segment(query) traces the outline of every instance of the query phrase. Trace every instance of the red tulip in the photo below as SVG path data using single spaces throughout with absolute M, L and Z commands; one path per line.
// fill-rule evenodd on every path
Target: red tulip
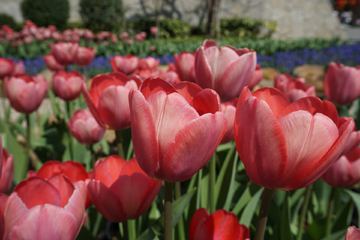
M 220 111 L 220 101 L 218 95 L 213 91 L 209 89 L 202 90 L 198 85 L 187 82 L 181 82 L 174 87 L 170 84 L 163 80 L 158 78 L 149 78 L 143 82 L 139 91 L 131 91 L 129 97 L 131 116 L 134 151 L 140 166 L 151 178 L 166 180 L 170 182 L 184 181 L 190 178 L 206 164 L 216 149 L 226 131 L 227 119 Z
M 75 43 L 66 43 L 61 42 L 54 44 L 52 43 L 50 46 L 52 54 L 55 58 L 58 63 L 64 65 L 70 65 L 74 63 L 77 50 L 79 46 L 79 44 Z
M 150 75 L 150 77 L 158 77 L 163 79 L 170 83 L 172 85 L 174 85 L 180 82 L 180 80 L 177 73 L 173 71 L 158 70 L 153 72 Z
M 233 140 L 234 138 L 234 124 L 236 108 L 237 103 L 238 99 L 237 98 L 225 103 L 221 103 L 221 113 L 222 111 L 228 120 L 226 130 L 226 132 L 221 142 L 221 144 L 229 142 Z
M 76 110 L 73 115 L 73 116 L 68 122 L 68 127 L 72 135 L 82 144 L 87 145 L 96 143 L 101 140 L 101 139 L 105 132 L 105 128 L 99 125 L 89 110 L 85 109 L 83 110 Z
M 321 177 L 323 181 L 327 183 L 333 187 L 350 187 L 354 185 L 360 181 L 360 148 L 356 147 L 350 152 L 345 155 L 343 155 L 324 173 Z
M 162 181 L 155 181 L 151 179 L 142 171 L 137 162 L 136 158 L 132 158 L 129 162 L 119 157 L 114 155 L 108 157 L 103 161 L 100 160 L 96 162 L 94 169 L 94 179 L 89 182 L 88 187 L 88 191 L 92 202 L 100 213 L 108 220 L 114 222 L 123 222 L 129 219 L 135 219 L 142 215 L 151 205 L 162 185 Z
M 195 70 L 195 58 L 194 54 L 187 52 L 183 52 L 178 55 L 179 54 L 175 54 L 174 57 L 176 69 L 177 74 L 178 74 L 181 81 L 187 81 L 194 82 L 196 81 Z
M 288 74 L 280 74 L 275 76 L 274 83 L 274 87 L 278 89 L 283 92 L 290 102 L 293 102 L 301 98 L 309 96 L 316 96 L 315 86 L 311 85 L 306 86 L 305 83 L 304 85 L 305 79 L 303 78 L 293 78 Z
M 82 226 L 85 214 L 85 210 L 84 206 L 86 197 L 86 186 L 84 182 L 79 182 L 74 185 L 63 175 L 56 175 L 46 180 L 36 177 L 34 177 L 24 180 L 18 184 L 7 200 L 4 212 L 5 230 L 4 239 L 68 239 L 70 240 L 75 239 Z
M 152 57 L 146 57 L 148 58 L 143 58 L 139 59 L 139 63 L 138 67 L 140 70 L 143 69 L 156 69 L 160 63 L 160 60 L 157 59 Z
M 236 146 L 247 173 L 251 180 L 262 187 L 289 190 L 303 188 L 310 184 L 322 175 L 336 160 L 343 150 L 354 128 L 354 121 L 350 118 L 345 122 L 340 124 L 335 106 L 329 101 L 322 102 L 319 98 L 313 97 L 302 98 L 290 104 L 282 92 L 273 88 L 262 88 L 252 94 L 246 86 L 239 97 L 235 118 L 234 130 Z
M 352 131 L 349 139 L 345 146 L 345 147 L 341 155 L 344 155 L 351 151 L 360 144 L 360 131 L 356 131 L 356 126 L 354 126 L 353 131 Z M 348 121 L 348 118 L 346 117 L 340 117 L 339 120 L 339 125 L 341 125 L 347 121 Z
M 347 105 L 351 103 L 360 96 L 360 69 L 355 69 L 357 68 L 345 66 L 341 64 L 332 62 L 330 63 L 326 72 L 324 84 L 324 91 L 326 98 L 335 103 L 339 105 Z
M 91 47 L 88 48 L 84 47 L 78 47 L 78 48 L 75 59 L 75 63 L 78 65 L 83 67 L 86 66 L 90 65 L 90 64 L 93 60 L 96 54 L 96 51 Z
M 192 240 L 250 240 L 250 233 L 248 228 L 244 225 L 240 224 L 235 214 L 222 209 L 216 211 L 210 215 L 205 208 L 199 208 L 194 214 L 191 220 L 189 230 L 189 239 Z
M 9 78 L 5 79 L 5 87 L 7 95 L 12 107 L 16 110 L 20 112 L 28 114 L 36 110 L 40 106 L 42 101 L 46 94 L 48 89 L 48 83 L 41 75 L 37 75 L 32 77 L 26 74 L 19 74 L 21 75 L 16 75 Z
M 119 130 L 129 127 L 131 122 L 130 118 L 129 101 L 128 96 L 130 89 L 138 89 L 138 87 L 141 83 L 141 81 L 137 79 L 134 80 L 119 72 L 107 74 L 100 74 L 93 78 L 90 90 L 90 94 L 87 90 L 85 83 L 83 83 L 82 91 L 86 102 L 91 112 L 100 125 L 104 127 Z
M 3 239 L 5 229 L 4 228 L 5 223 L 4 220 L 4 215 L 5 207 L 8 197 L 6 194 L 0 193 L 0 239 Z
M 168 71 L 173 71 L 177 72 L 176 67 L 174 63 L 170 62 L 168 65 Z
M 355 227 L 356 226 L 352 226 L 348 228 L 346 232 L 346 235 L 344 240 L 356 240 L 360 239 L 360 230 Z
M 248 85 L 249 89 L 252 90 L 253 90 L 255 86 L 259 84 L 259 83 L 262 79 L 263 73 L 262 75 L 262 71 L 260 65 L 256 65 L 256 69 L 254 75 L 252 79 Z
M 15 62 L 14 68 L 11 75 L 24 74 L 26 73 L 25 66 L 23 62 L 24 61 L 20 61 L 16 63 Z
M 0 193 L 8 193 L 11 189 L 13 180 L 13 176 L 14 162 L 13 155 L 8 155 L 8 154 L 4 147 L 3 151 L 2 160 L 2 174 L 0 177 Z
M 222 101 L 226 102 L 238 97 L 242 89 L 249 84 L 254 75 L 256 66 L 256 53 L 252 51 L 240 49 L 237 50 L 231 47 L 217 47 L 213 41 L 204 41 L 204 43 L 197 49 L 195 59 L 195 67 L 196 83 L 203 88 L 212 88 L 218 93 Z
M 9 76 L 12 74 L 15 64 L 12 59 L 1 58 L 0 56 L 0 79 L 4 79 L 4 77 Z
M 136 33 L 135 38 L 138 42 L 142 42 L 144 39 L 144 38 L 141 34 L 137 34 Z
M 47 67 L 52 71 L 56 71 L 65 70 L 65 66 L 62 65 L 58 63 L 52 54 L 48 54 L 48 55 L 43 56 L 43 58 Z
M 116 56 L 110 59 L 112 67 L 115 72 L 121 72 L 127 75 L 131 74 L 132 73 L 138 68 L 139 60 L 136 56 L 130 55 L 128 55 L 124 57 L 122 56 Z
M 53 74 L 52 87 L 56 95 L 62 99 L 66 101 L 70 101 L 76 99 L 80 94 L 82 85 L 84 81 L 84 78 L 79 72 L 75 71 L 66 72 L 62 70 L 58 72 Z

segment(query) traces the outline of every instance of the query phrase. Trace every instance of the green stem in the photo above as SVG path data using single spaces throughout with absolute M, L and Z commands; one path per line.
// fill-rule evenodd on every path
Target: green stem
M 196 195 L 197 193 L 196 205 L 196 209 L 199 209 L 201 205 L 201 185 L 202 173 L 202 169 L 200 169 L 198 173 L 197 186 L 197 191 Z
M 97 235 L 99 231 L 100 226 L 102 219 L 102 214 L 99 212 L 97 212 L 97 216 L 94 224 L 94 228 L 92 230 L 92 234 L 97 240 Z
M 123 239 L 126 240 L 131 240 L 133 239 L 129 239 L 128 224 L 126 220 L 125 222 L 121 223 L 120 221 L 119 226 L 120 231 L 122 228 L 123 230 Z
M 70 132 L 71 131 L 68 131 L 69 137 L 69 152 L 71 160 L 74 160 L 74 145 L 73 138 Z M 71 106 L 70 101 L 66 101 L 66 106 L 67 110 L 68 120 L 71 119 L 72 114 L 71 113 Z
M 94 167 L 96 160 L 96 155 L 93 149 L 93 144 L 90 144 L 88 147 L 91 153 L 91 158 L 90 169 L 94 169 Z
M 298 229 L 298 233 L 296 237 L 296 240 L 301 240 L 302 238 L 304 225 L 307 211 L 309 202 L 311 195 L 312 188 L 312 184 L 306 188 L 305 197 L 305 199 L 301 210 L 299 222 Z
M 27 133 L 26 138 L 27 138 L 26 145 L 26 156 L 28 163 L 27 161 L 26 166 L 29 166 L 30 151 L 31 137 L 31 130 L 30 119 L 30 115 L 28 114 L 26 114 Z M 24 174 L 27 174 L 27 170 L 26 173 Z M 26 179 L 26 176 L 25 177 Z
M 180 240 L 184 240 L 186 239 L 185 235 L 185 231 L 183 217 L 181 216 L 179 220 L 177 225 L 178 231 L 178 239 Z M 175 182 L 175 198 L 178 199 L 181 197 L 181 186 L 180 182 Z
M 137 238 L 136 235 L 136 220 L 132 220 L 130 219 L 126 221 L 128 222 L 127 223 L 129 240 L 135 240 Z
M 172 204 L 172 195 L 173 187 L 172 183 L 170 183 L 166 181 L 164 181 L 164 227 L 164 240 L 172 240 L 173 238 L 173 233 L 172 228 L 173 230 L 173 226 L 172 211 L 173 213 Z
M 210 161 L 209 180 L 209 213 L 211 214 L 216 211 L 215 200 L 215 191 L 216 173 L 216 153 L 214 153 L 211 158 Z
M 273 193 L 273 189 L 264 188 L 261 205 L 259 215 L 257 221 L 256 229 L 255 233 L 254 240 L 263 240 L 264 238 L 265 231 L 268 215 L 269 210 L 272 197 Z
M 124 156 L 124 152 L 122 144 L 122 141 L 121 130 L 116 130 L 115 132 L 116 136 L 116 140 L 117 144 L 118 154 L 121 158 L 125 159 Z
M 328 206 L 328 210 L 326 222 L 325 233 L 325 237 L 329 236 L 331 234 L 332 226 L 332 218 L 334 206 L 334 188 L 332 188 L 331 191 L 330 198 Z

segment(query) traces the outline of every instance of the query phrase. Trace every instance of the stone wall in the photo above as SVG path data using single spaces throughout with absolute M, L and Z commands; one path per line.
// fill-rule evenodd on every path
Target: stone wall
M 220 13 L 220 18 L 239 17 L 247 17 L 251 18 L 277 21 L 278 25 L 278 31 L 274 33 L 273 37 L 277 39 L 282 39 L 312 37 L 319 37 L 330 38 L 336 36 L 346 37 L 338 20 L 333 14 L 333 11 L 329 0 L 313 0 L 309 1 L 287 0 L 221 0 Z M 155 16 L 155 2 L 165 3 L 161 8 L 161 16 L 169 18 L 178 18 L 187 21 L 193 25 L 200 25 L 206 21 L 206 0 L 123 0 L 125 10 L 127 19 L 132 19 Z M 20 0 L 0 0 L 0 12 L 12 14 L 17 21 L 22 21 L 20 9 Z M 78 6 L 79 0 L 69 0 L 71 6 L 70 21 L 79 21 L 80 17 L 78 10 Z

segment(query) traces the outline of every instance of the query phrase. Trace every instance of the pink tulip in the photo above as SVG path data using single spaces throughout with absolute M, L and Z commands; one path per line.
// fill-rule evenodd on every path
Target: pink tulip
M 341 155 L 344 155 L 351 151 L 360 144 L 360 131 L 356 131 L 356 126 L 354 126 L 353 131 L 352 131 L 349 139 L 346 144 L 344 149 Z M 348 121 L 348 118 L 346 117 L 340 117 L 339 120 L 339 125 L 341 125 L 347 121 Z
M 2 164 L 2 174 L 0 178 L 0 193 L 8 193 L 11 189 L 13 180 L 13 176 L 14 162 L 13 155 L 8 155 L 8 154 L 4 147 L 3 151 Z
M 15 64 L 12 59 L 1 58 L 0 56 L 0 79 L 4 79 L 6 76 L 10 76 L 12 74 Z
M 4 215 L 5 207 L 8 197 L 6 194 L 0 193 L 0 239 L 3 239 L 5 229 L 4 228 L 5 223 L 4 222 Z
M 112 67 L 115 72 L 121 72 L 127 75 L 131 74 L 138 68 L 139 62 L 139 58 L 135 56 L 132 55 L 128 55 L 124 57 L 122 56 L 116 56 L 110 59 Z
M 59 64 L 65 65 L 69 65 L 74 63 L 76 55 L 77 50 L 79 46 L 79 44 L 75 43 L 68 43 L 58 42 L 60 43 L 53 44 L 53 43 L 50 45 L 51 51 L 56 60 Z
M 114 222 L 123 222 L 129 219 L 135 219 L 142 215 L 151 205 L 159 191 L 163 182 L 150 179 L 139 166 L 135 157 L 133 158 L 127 162 L 127 161 L 117 156 L 113 155 L 108 157 L 103 161 L 100 160 L 96 162 L 94 169 L 94 179 L 89 182 L 88 187 L 88 191 L 92 202 L 100 213 L 108 220 Z
M 84 182 L 79 182 L 73 185 L 67 178 L 62 175 L 56 175 L 46 180 L 36 177 L 34 177 L 24 180 L 18 184 L 7 200 L 4 212 L 5 230 L 4 239 L 36 239 L 40 240 L 44 239 L 75 239 L 81 228 L 83 223 L 85 214 L 86 186 Z
M 129 34 L 127 32 L 123 32 L 119 34 L 119 36 L 121 39 L 125 39 L 129 37 Z
M 149 52 L 150 50 L 151 52 L 155 51 L 155 46 L 151 45 L 149 48 Z
M 324 91 L 326 98 L 335 103 L 339 105 L 347 105 L 351 103 L 360 96 L 360 69 L 355 69 L 357 68 L 345 66 L 339 63 L 330 63 L 326 72 L 324 84 Z
M 92 31 L 88 29 L 85 29 L 84 33 L 84 37 L 88 39 L 94 39 L 95 37 L 94 33 L 90 32 Z
M 138 42 L 142 42 L 144 39 L 143 35 L 139 34 L 137 34 L 136 33 L 135 38 Z
M 58 72 L 53 74 L 52 87 L 56 95 L 62 99 L 66 101 L 70 101 L 76 99 L 80 94 L 83 82 L 84 82 L 84 78 L 79 72 L 75 71 L 66 72 L 62 70 Z
M 172 85 L 174 85 L 180 82 L 180 80 L 177 73 L 173 71 L 157 70 L 159 71 L 155 71 L 150 74 L 150 77 L 159 77 L 165 80 L 171 84 Z
M 315 86 L 311 85 L 306 86 L 304 83 L 305 83 L 305 79 L 303 78 L 293 78 L 288 74 L 279 74 L 275 76 L 274 83 L 274 87 L 278 89 L 283 92 L 290 102 L 293 102 L 301 98 L 309 96 L 316 96 Z
M 256 65 L 256 69 L 254 75 L 252 79 L 248 85 L 249 89 L 252 90 L 253 90 L 255 86 L 257 86 L 262 79 L 262 74 L 263 76 L 262 71 L 260 65 Z
M 156 33 L 157 35 L 158 30 L 159 29 L 155 26 L 152 26 L 150 29 L 151 34 L 155 35 Z
M 355 227 L 356 226 L 352 226 L 348 228 L 346 232 L 346 235 L 344 240 L 356 240 L 360 239 L 360 230 Z
M 174 57 L 176 69 L 177 74 L 178 74 L 181 81 L 187 81 L 194 82 L 196 81 L 195 70 L 195 58 L 194 54 L 187 52 L 183 52 L 178 55 L 179 54 L 175 54 Z
M 46 94 L 48 89 L 48 83 L 41 75 L 37 75 L 32 77 L 26 74 L 19 74 L 21 75 L 16 75 L 9 78 L 5 79 L 5 87 L 8 98 L 12 107 L 19 112 L 28 114 L 36 110 L 40 106 L 42 101 Z
M 23 62 L 24 61 L 20 61 L 16 63 L 15 62 L 14 68 L 11 75 L 24 74 L 26 73 L 25 66 Z
M 195 59 L 195 67 L 196 83 L 201 87 L 214 89 L 219 95 L 222 101 L 226 102 L 238 97 L 242 89 L 249 84 L 254 75 L 256 66 L 256 53 L 247 49 L 235 49 L 231 47 L 219 47 L 212 41 L 206 41 L 197 49 Z
M 68 122 L 68 127 L 72 135 L 82 144 L 87 145 L 96 143 L 101 140 L 101 139 L 105 132 L 105 128 L 99 125 L 89 110 L 85 109 L 83 110 L 76 110 L 73 115 L 73 116 Z
M 65 66 L 62 65 L 58 63 L 52 54 L 48 54 L 48 55 L 43 56 L 43 58 L 47 67 L 52 71 L 56 71 L 65 70 Z
M 228 120 L 226 130 L 226 132 L 221 142 L 221 144 L 229 142 L 233 140 L 234 138 L 234 124 L 236 108 L 237 103 L 238 99 L 236 98 L 231 101 L 223 103 L 221 103 L 221 113 L 222 111 Z
M 138 67 L 140 70 L 143 69 L 156 69 L 160 63 L 160 60 L 157 59 L 152 57 L 146 57 L 148 58 L 143 58 L 139 59 L 139 63 Z
M 117 72 L 115 73 L 111 73 L 107 75 L 101 74 L 93 78 L 90 90 L 90 94 L 87 90 L 85 83 L 83 83 L 82 91 L 86 102 L 92 114 L 99 124 L 104 127 L 119 130 L 129 127 L 131 123 L 130 117 L 129 100 L 128 96 L 131 89 L 138 89 L 138 87 L 141 83 L 141 81 L 137 79 L 130 79 L 122 73 Z
M 274 188 L 288 190 L 303 188 L 315 181 L 334 163 L 342 152 L 354 128 L 354 121 L 350 118 L 345 122 L 341 124 L 338 119 L 338 114 L 334 105 L 328 101 L 322 101 L 315 97 L 302 98 L 290 104 L 284 94 L 279 90 L 272 88 L 261 88 L 252 94 L 246 86 L 238 99 L 234 128 L 236 147 L 250 179 L 259 185 L 270 189 Z
M 116 34 L 111 34 L 111 42 L 114 43 L 118 42 L 118 38 Z
M 88 66 L 93 60 L 96 54 L 96 52 L 92 47 L 86 48 L 87 47 L 83 47 L 79 46 L 77 51 L 75 59 L 75 63 L 80 66 L 85 67 L 83 66 Z
M 165 180 L 169 182 L 184 181 L 190 178 L 206 164 L 216 149 L 226 131 L 227 120 L 223 113 L 219 112 L 220 108 L 220 100 L 216 92 L 209 89 L 203 90 L 195 84 L 188 82 L 181 82 L 174 87 L 165 81 L 159 78 L 149 78 L 142 83 L 140 90 L 131 91 L 129 97 L 131 116 L 134 151 L 140 166 L 151 178 Z
M 321 176 L 322 180 L 328 184 L 333 187 L 350 187 L 354 185 L 360 181 L 360 148 L 356 147 L 350 152 L 345 155 L 342 155 L 325 173 Z

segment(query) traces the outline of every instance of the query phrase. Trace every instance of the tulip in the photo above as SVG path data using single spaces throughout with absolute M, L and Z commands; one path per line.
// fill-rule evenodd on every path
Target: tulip
M 117 72 L 115 73 L 111 73 L 107 75 L 101 74 L 93 78 L 90 90 L 90 94 L 87 90 L 85 83 L 83 83 L 82 90 L 85 100 L 92 114 L 99 124 L 104 127 L 119 130 L 129 127 L 131 123 L 130 118 L 129 101 L 128 96 L 130 89 L 137 89 L 141 82 L 139 79 L 131 79 L 122 73 Z
M 329 65 L 326 72 L 324 83 L 324 91 L 326 98 L 335 103 L 339 105 L 347 105 L 351 103 L 360 96 L 360 69 L 355 69 L 357 68 L 345 66 L 339 63 L 332 62 Z
M 62 70 L 58 72 L 53 74 L 52 87 L 56 95 L 62 99 L 66 101 L 70 101 L 76 99 L 80 94 L 82 85 L 84 81 L 84 78 L 79 72 L 75 71 L 66 72 Z
M 356 126 L 354 126 L 353 131 L 352 131 L 349 139 L 345 146 L 345 147 L 341 155 L 344 155 L 351 151 L 360 144 L 360 131 L 356 131 Z M 349 119 L 346 117 L 340 117 L 339 120 L 339 125 L 340 125 L 346 122 Z
M 130 55 L 128 55 L 124 57 L 122 56 L 116 56 L 110 59 L 112 68 L 116 72 L 121 72 L 127 75 L 131 74 L 132 73 L 138 68 L 139 60 L 136 56 Z
M 205 208 L 199 208 L 194 214 L 191 220 L 189 228 L 189 239 L 192 240 L 250 240 L 250 233 L 248 228 L 244 225 L 240 224 L 235 214 L 222 209 L 216 211 L 210 215 Z
M 142 215 L 150 206 L 161 188 L 162 182 L 153 180 L 147 176 L 139 166 L 135 157 L 128 162 L 120 157 L 113 155 L 108 157 L 103 161 L 100 160 L 96 162 L 94 169 L 94 179 L 89 182 L 88 186 L 88 190 L 91 200 L 99 212 L 108 220 L 114 222 L 123 222 L 129 219 L 135 219 Z
M 256 69 L 254 75 L 252 79 L 248 85 L 249 89 L 252 90 L 253 90 L 255 86 L 259 84 L 259 83 L 262 79 L 262 71 L 260 65 L 256 65 Z
M 342 155 L 325 173 L 321 176 L 322 180 L 328 184 L 333 187 L 350 187 L 354 185 L 360 181 L 360 148 L 356 147 L 350 152 L 345 155 Z
M 181 82 L 174 87 L 165 81 L 159 78 L 149 78 L 142 83 L 140 90 L 131 91 L 129 97 L 132 127 L 132 132 L 134 152 L 141 168 L 152 178 L 163 180 L 170 182 L 184 181 L 190 178 L 206 164 L 216 149 L 221 140 L 225 134 L 227 121 L 223 113 L 219 112 L 220 108 L 220 101 L 218 95 L 213 91 L 209 89 L 202 90 L 198 85 L 187 82 Z
M 18 61 L 20 62 L 15 63 L 14 68 L 11 75 L 24 74 L 26 73 L 25 65 L 24 65 L 23 61 Z
M 141 34 L 137 34 L 136 33 L 135 38 L 138 42 L 142 42 L 144 39 L 143 35 Z
M 155 71 L 150 74 L 150 77 L 159 77 L 165 80 L 171 84 L 174 85 L 180 82 L 180 80 L 177 73 L 173 71 L 157 70 L 159 71 Z
M 48 55 L 43 56 L 43 58 L 47 67 L 52 71 L 56 71 L 65 70 L 65 66 L 62 65 L 57 62 L 55 58 L 52 54 L 48 54 Z
M 74 63 L 77 50 L 79 46 L 79 44 L 75 43 L 68 43 L 58 42 L 60 43 L 53 44 L 53 43 L 50 45 L 51 51 L 56 60 L 59 64 L 66 65 L 70 65 Z
M 4 211 L 5 232 L 4 239 L 36 239 L 40 240 L 44 239 L 75 239 L 81 228 L 85 214 L 85 210 L 84 206 L 86 197 L 86 187 L 84 182 L 80 182 L 73 185 L 67 178 L 62 175 L 56 175 L 46 180 L 36 177 L 34 177 L 24 180 L 18 184 L 7 200 Z
M 9 76 L 12 74 L 15 64 L 12 59 L 1 58 L 0 56 L 0 79 L 4 79 L 4 77 Z
M 2 174 L 0 178 L 0 193 L 8 193 L 11 189 L 13 180 L 13 176 L 14 162 L 13 155 L 9 155 L 5 149 L 5 148 L 1 151 L 3 151 L 2 160 Z
M 247 49 L 235 49 L 231 47 L 218 47 L 214 41 L 206 41 L 197 49 L 195 59 L 195 67 L 196 83 L 201 87 L 214 89 L 219 95 L 222 101 L 226 102 L 238 97 L 242 89 L 249 84 L 254 75 L 256 66 L 256 53 Z
M 278 89 L 283 92 L 290 102 L 293 102 L 301 98 L 309 96 L 316 96 L 315 86 L 311 85 L 306 86 L 305 83 L 304 85 L 305 79 L 303 78 L 293 78 L 288 74 L 280 74 L 275 76 L 274 83 L 274 87 Z
M 223 144 L 232 141 L 234 138 L 234 124 L 236 108 L 237 103 L 238 99 L 237 98 L 233 100 L 225 103 L 221 103 L 221 113 L 222 111 L 228 120 L 226 130 L 226 132 L 221 142 L 221 144 Z
M 88 66 L 93 60 L 96 54 L 96 51 L 91 47 L 88 48 L 84 47 L 78 47 L 78 49 L 76 53 L 75 59 L 75 63 L 80 66 L 85 67 L 83 66 Z
M 348 228 L 346 232 L 346 235 L 344 240 L 356 240 L 360 239 L 360 230 L 355 227 L 356 226 L 352 226 Z
M 5 226 L 4 219 L 4 215 L 5 207 L 8 197 L 6 194 L 0 193 L 0 239 L 3 239 L 4 233 L 4 224 Z
M 157 59 L 152 57 L 149 57 L 145 58 L 139 59 L 139 63 L 138 67 L 140 70 L 143 69 L 156 69 L 160 63 L 160 60 Z
M 19 112 L 28 114 L 36 110 L 40 105 L 47 92 L 48 88 L 48 83 L 41 75 L 37 75 L 32 77 L 26 74 L 19 74 L 21 75 L 16 75 L 9 78 L 5 79 L 5 87 L 8 98 L 12 107 Z
M 156 35 L 158 31 L 158 28 L 156 26 L 152 26 L 150 29 L 150 31 L 152 35 Z
M 68 122 L 68 127 L 72 135 L 82 144 L 86 145 L 90 145 L 96 143 L 101 140 L 101 139 L 105 132 L 105 128 L 99 125 L 89 110 L 85 109 L 83 110 L 77 110 L 75 111 L 73 116 Z
M 178 74 L 181 81 L 187 81 L 194 82 L 196 81 L 195 70 L 195 58 L 194 54 L 187 52 L 183 52 L 178 55 L 179 54 L 175 54 L 174 57 L 176 69 L 177 74 Z
M 351 118 L 340 124 L 335 106 L 329 101 L 322 102 L 319 98 L 313 97 L 302 98 L 290 104 L 282 92 L 273 88 L 262 88 L 252 94 L 246 86 L 239 97 L 236 111 L 234 129 L 236 147 L 250 179 L 259 185 L 269 189 L 276 188 L 286 190 L 291 190 L 306 187 L 322 175 L 336 160 L 343 150 L 354 128 L 354 122 Z

